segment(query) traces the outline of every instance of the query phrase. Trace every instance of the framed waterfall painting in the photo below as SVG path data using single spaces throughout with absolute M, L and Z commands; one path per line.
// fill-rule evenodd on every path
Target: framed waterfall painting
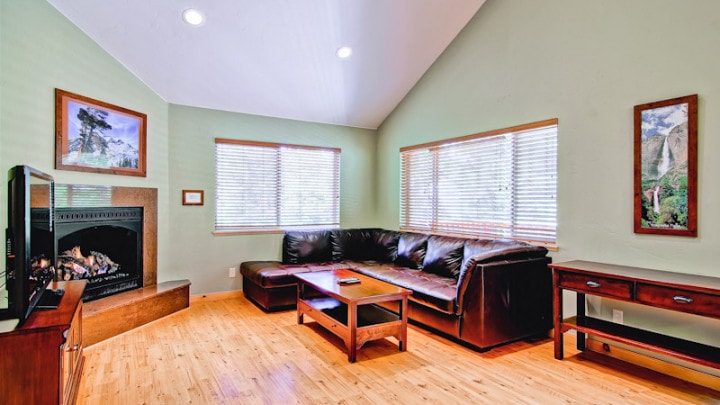
M 56 130 L 56 164 L 55 169 L 146 177 L 146 125 L 147 118 L 145 114 L 55 88 Z
M 686 96 L 634 106 L 634 233 L 697 237 L 697 121 L 698 95 Z

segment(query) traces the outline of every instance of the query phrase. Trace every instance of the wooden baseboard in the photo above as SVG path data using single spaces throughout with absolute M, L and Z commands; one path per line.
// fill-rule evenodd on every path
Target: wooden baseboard
M 191 305 L 195 303 L 202 302 L 216 301 L 221 300 L 242 297 L 243 295 L 242 291 L 237 290 L 235 291 L 220 292 L 210 293 L 204 294 L 194 295 L 190 297 L 190 303 Z
M 608 343 L 588 337 L 586 341 L 586 346 L 587 350 L 601 354 L 633 364 L 692 383 L 716 390 L 720 387 L 720 377 L 674 363 L 655 358 Z
M 128 291 L 88 303 L 83 305 L 82 330 L 83 345 L 88 346 L 132 329 L 180 310 L 189 306 L 189 280 L 176 280 L 162 283 L 149 287 Z

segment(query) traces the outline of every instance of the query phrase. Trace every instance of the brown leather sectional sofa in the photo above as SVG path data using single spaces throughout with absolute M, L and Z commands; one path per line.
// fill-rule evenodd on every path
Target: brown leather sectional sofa
M 546 335 L 552 326 L 552 277 L 548 265 L 551 261 L 545 248 L 511 240 L 470 239 L 373 229 L 350 229 L 342 230 L 302 232 L 286 232 L 283 242 L 282 261 L 251 261 L 240 263 L 245 296 L 267 311 L 295 307 L 297 295 L 295 273 L 346 268 L 411 290 L 408 315 L 411 322 L 458 340 L 476 349 L 483 350 L 505 343 L 538 335 Z

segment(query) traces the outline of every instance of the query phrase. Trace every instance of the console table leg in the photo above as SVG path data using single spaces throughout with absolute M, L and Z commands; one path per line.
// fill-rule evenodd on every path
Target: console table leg
M 577 293 L 577 300 L 576 304 L 577 310 L 577 325 L 585 325 L 586 323 L 585 319 L 586 313 L 586 303 L 585 294 L 581 293 Z M 586 334 L 578 331 L 577 334 L 577 349 L 580 351 L 585 351 L 586 347 Z
M 553 272 L 553 276 L 554 290 L 553 288 L 554 330 L 554 355 L 555 359 L 562 360 L 564 355 L 563 350 L 564 346 L 564 342 L 562 329 L 563 315 L 563 301 L 562 290 L 559 286 L 559 278 L 557 272 Z

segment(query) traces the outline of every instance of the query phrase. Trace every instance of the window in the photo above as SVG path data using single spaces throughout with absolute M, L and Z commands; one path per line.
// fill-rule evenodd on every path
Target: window
M 216 201 L 215 232 L 251 232 L 276 231 L 297 228 L 326 228 L 339 226 L 339 167 L 340 149 L 266 143 L 220 139 L 216 139 Z
M 401 197 L 400 230 L 421 232 L 510 238 L 554 243 L 556 239 L 557 139 L 557 119 L 545 121 L 438 142 L 401 148 Z
M 113 192 L 111 186 L 97 186 L 71 184 L 55 187 L 55 207 L 99 207 L 112 206 L 112 198 Z

